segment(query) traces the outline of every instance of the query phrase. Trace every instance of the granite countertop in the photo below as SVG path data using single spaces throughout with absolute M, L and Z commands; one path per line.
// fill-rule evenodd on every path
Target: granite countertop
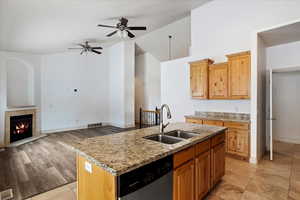
M 230 113 L 212 112 L 198 112 L 196 111 L 194 115 L 188 115 L 184 117 L 189 118 L 195 119 L 210 120 L 214 120 L 223 121 L 236 122 L 249 123 L 250 121 L 250 116 L 249 114 L 239 113 Z
M 66 143 L 66 145 L 70 147 L 82 156 L 97 166 L 98 166 L 111 173 L 112 175 L 117 176 L 133 170 L 140 167 L 184 149 L 224 131 L 227 128 L 222 127 L 185 123 L 172 123 L 165 130 L 166 132 L 174 130 L 192 131 L 200 134 L 198 136 L 188 139 L 175 144 L 165 144 L 145 139 L 143 137 L 159 133 L 159 129 L 157 126 L 143 129 L 139 129 L 105 136 L 101 136 L 87 139 L 77 143 Z

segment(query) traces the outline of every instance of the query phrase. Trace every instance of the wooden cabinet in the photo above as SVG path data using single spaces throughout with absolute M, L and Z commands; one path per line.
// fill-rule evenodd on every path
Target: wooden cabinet
M 192 98 L 203 99 L 208 99 L 208 66 L 213 63 L 213 61 L 209 59 L 199 61 L 190 63 L 190 82 L 191 94 Z
M 103 169 L 91 163 L 87 160 L 79 155 L 77 155 L 77 184 L 78 195 L 77 200 L 116 200 L 117 198 L 117 182 L 116 177 L 115 177 L 108 172 L 103 170 Z M 86 165 L 90 165 L 90 172 L 88 172 L 85 168 Z
M 250 99 L 251 72 L 251 55 L 250 51 L 247 51 L 229 55 L 227 55 L 229 61 L 225 63 L 212 64 L 215 62 L 213 60 L 207 59 L 190 63 L 190 82 L 191 94 L 192 98 L 201 99 Z
M 195 171 L 195 167 L 194 160 L 192 160 L 178 168 L 174 170 L 173 181 L 173 200 L 193 200 L 195 199 L 194 186 L 195 174 L 194 176 Z
M 214 64 L 209 66 L 209 98 L 212 99 L 226 99 L 228 96 L 228 64 L 226 63 L 221 63 L 219 64 Z
M 248 131 L 240 130 L 239 129 L 236 133 L 236 153 L 239 155 L 247 158 L 249 155 L 249 136 Z
M 250 80 L 251 74 L 251 56 L 249 51 L 245 52 L 244 52 L 236 54 L 227 55 L 228 59 L 228 94 L 229 98 L 234 99 L 249 99 L 250 97 L 250 84 L 251 78 Z
M 226 146 L 226 150 L 229 154 L 230 153 L 234 154 L 236 151 L 237 143 L 236 145 L 237 140 L 236 136 L 237 137 L 236 133 L 234 129 L 228 129 L 227 133 L 226 144 L 227 148 Z
M 245 160 L 249 158 L 249 123 L 226 122 L 225 122 L 224 126 L 228 127 L 228 129 L 226 135 L 226 152 L 232 154 L 232 155 L 236 155 L 240 157 Z
M 212 120 L 203 120 L 203 124 L 207 125 L 222 126 L 223 126 L 223 122 L 222 121 Z
M 225 174 L 225 143 L 223 142 L 219 144 L 212 148 L 211 153 L 211 171 L 212 169 L 211 176 L 211 182 L 213 186 L 219 182 Z
M 186 149 L 175 154 L 173 158 L 174 165 L 173 182 L 173 200 L 199 200 L 203 199 L 213 186 L 224 176 L 225 170 L 225 147 L 224 143 L 225 139 L 225 132 L 217 135 L 210 139 L 204 141 Z
M 197 157 L 196 156 L 195 163 L 195 172 L 196 170 L 195 177 L 196 177 L 195 184 L 195 188 L 196 200 L 200 200 L 209 192 L 210 188 L 210 172 L 211 166 L 210 161 L 211 163 L 210 155 L 210 151 L 205 151 L 207 152 L 203 153 Z
M 204 122 L 200 119 L 190 118 L 186 118 L 186 122 L 189 123 L 201 124 Z

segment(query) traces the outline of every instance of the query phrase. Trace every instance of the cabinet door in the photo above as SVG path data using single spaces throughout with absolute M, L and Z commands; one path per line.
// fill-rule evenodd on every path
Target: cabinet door
M 239 131 L 236 131 L 236 153 L 241 156 L 246 157 L 250 156 L 249 155 L 249 136 L 248 131 L 241 130 L 237 130 Z
M 206 62 L 198 62 L 196 63 L 191 63 L 190 66 L 190 80 L 191 94 L 193 98 L 203 99 L 207 99 L 208 97 L 208 63 Z
M 211 151 L 211 165 L 212 163 L 211 170 L 212 168 L 211 176 L 211 180 L 212 186 L 213 186 L 220 181 L 225 174 L 225 143 L 221 143 L 213 148 Z
M 228 153 L 232 153 L 232 154 L 236 153 L 236 151 L 237 143 L 236 138 L 237 140 L 236 135 L 237 137 L 236 132 L 234 129 L 228 129 L 227 134 L 227 138 L 226 145 L 227 145 L 226 149 Z
M 218 64 L 210 65 L 209 70 L 209 98 L 212 99 L 226 99 L 228 96 L 228 67 L 227 63 L 220 63 L 222 64 Z
M 196 172 L 195 181 L 196 185 L 195 189 L 196 195 L 196 200 L 200 200 L 209 192 L 210 188 L 210 183 L 211 185 L 210 178 L 210 161 L 211 163 L 210 155 L 210 151 L 208 151 L 198 156 L 195 160 L 195 174 Z
M 194 161 L 191 161 L 174 170 L 174 172 L 173 177 L 174 175 L 173 182 L 173 200 L 193 200 L 195 199 L 194 186 L 194 172 L 195 168 Z
M 233 99 L 249 99 L 250 97 L 250 80 L 251 74 L 250 76 L 251 71 L 250 66 L 251 66 L 250 62 L 250 54 L 246 54 L 246 55 L 243 54 L 238 56 L 229 57 L 229 87 L 229 97 Z

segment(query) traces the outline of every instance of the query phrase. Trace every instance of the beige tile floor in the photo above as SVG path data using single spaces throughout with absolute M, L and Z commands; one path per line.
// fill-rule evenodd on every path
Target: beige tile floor
M 254 165 L 241 161 L 230 158 L 226 158 L 226 174 L 221 183 L 216 186 L 206 198 L 206 200 L 300 200 L 300 145 L 294 145 L 292 144 L 275 142 L 274 146 L 277 152 L 280 152 L 274 154 L 274 161 L 269 161 L 267 156 L 260 161 L 258 165 Z M 72 183 L 29 199 L 27 200 L 76 200 L 76 183 Z

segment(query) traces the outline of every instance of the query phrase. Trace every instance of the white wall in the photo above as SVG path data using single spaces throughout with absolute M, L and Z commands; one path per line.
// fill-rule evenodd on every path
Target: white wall
M 30 94 L 25 94 L 23 95 L 29 97 L 30 101 L 25 102 L 25 98 L 23 102 L 16 102 L 12 104 L 21 104 L 26 103 L 27 105 L 32 103 L 39 108 L 41 105 L 41 90 L 40 86 L 41 84 L 40 79 L 41 57 L 42 56 L 29 54 L 8 52 L 1 51 L 0 54 L 0 147 L 4 142 L 4 128 L 5 112 L 8 106 L 18 106 L 16 105 L 8 105 L 13 101 L 8 102 L 7 92 L 11 92 L 11 88 L 14 85 L 8 84 L 11 82 L 16 82 L 11 78 L 20 78 L 12 76 L 6 72 L 8 68 L 13 67 L 16 71 L 19 67 L 21 71 L 25 65 L 28 70 L 32 71 L 34 81 L 33 79 L 28 89 Z M 40 113 L 38 109 L 37 116 L 37 131 L 39 131 L 41 126 L 40 123 Z
M 232 100 L 228 101 L 218 100 L 196 100 L 191 98 L 190 91 L 189 70 L 189 66 L 188 62 L 192 61 L 192 58 L 184 58 L 175 60 L 161 63 L 161 103 L 167 103 L 172 111 L 172 121 L 184 121 L 184 115 L 194 114 L 195 111 L 230 112 L 246 113 L 250 112 L 250 100 Z
M 139 109 L 141 108 L 149 110 L 153 110 L 161 105 L 160 101 L 161 97 L 160 92 L 161 88 L 160 79 L 160 62 L 153 56 L 149 53 L 146 53 L 136 56 L 135 77 L 135 111 L 136 121 L 139 121 Z
M 191 114 L 196 110 L 234 112 L 249 112 L 254 111 L 251 116 L 252 121 L 251 136 L 251 158 L 254 163 L 259 155 L 263 150 L 261 131 L 265 129 L 262 121 L 257 127 L 257 115 L 261 115 L 259 121 L 264 119 L 264 113 L 261 113 L 262 106 L 258 104 L 263 100 L 264 96 L 262 96 L 263 90 L 257 91 L 258 86 L 263 86 L 264 74 L 264 68 L 259 73 L 257 66 L 263 66 L 255 59 L 252 65 L 252 97 L 251 101 L 247 100 L 241 101 L 211 101 L 191 100 L 189 90 L 189 75 L 188 62 L 195 60 L 207 58 L 211 58 L 218 62 L 222 62 L 226 60 L 226 54 L 249 50 L 258 50 L 257 38 L 253 39 L 253 33 L 263 29 L 280 24 L 289 22 L 300 18 L 299 8 L 300 1 L 293 0 L 287 1 L 265 0 L 242 1 L 240 0 L 215 0 L 191 11 L 191 56 L 186 58 L 176 60 L 162 63 L 162 92 L 162 103 L 170 104 L 173 109 L 173 121 L 183 121 L 184 114 Z M 256 146 L 258 142 L 260 147 Z M 252 52 L 253 57 L 255 52 Z
M 110 123 L 113 125 L 121 127 L 127 127 L 134 126 L 134 57 L 135 53 L 134 48 L 134 43 L 130 41 L 126 42 L 123 42 L 116 44 L 109 48 L 109 89 Z
M 33 68 L 32 70 L 30 66 L 23 65 L 25 64 L 17 60 L 8 60 L 6 61 L 7 81 L 7 103 L 8 107 L 21 106 L 33 105 L 34 103 L 34 73 Z
M 273 76 L 273 113 L 275 120 L 273 126 L 273 134 L 274 140 L 284 141 L 285 142 L 296 143 L 300 144 L 300 125 L 299 121 L 300 117 L 300 103 L 299 105 L 300 97 L 300 93 L 298 92 L 300 83 L 300 72 L 289 72 L 285 73 L 275 73 Z
M 57 130 L 70 129 L 86 127 L 86 124 L 103 122 L 108 124 L 109 120 L 109 109 L 107 105 L 109 104 L 108 93 L 108 87 L 109 83 L 108 74 L 108 61 L 106 56 L 90 54 L 81 56 L 76 52 L 72 53 L 68 52 L 43 56 L 42 79 L 42 132 L 51 132 Z M 78 90 L 78 92 L 74 92 L 74 88 Z
M 266 54 L 266 50 L 264 42 L 258 34 L 256 39 L 257 45 L 255 52 L 257 52 L 257 55 L 253 54 L 252 61 L 253 65 L 252 66 L 252 89 L 251 87 L 252 93 L 251 110 L 251 161 L 255 162 L 260 159 L 264 154 L 266 150 L 266 122 L 267 116 L 266 109 L 267 87 L 267 77 Z
M 298 9 L 300 6 L 300 1 L 296 0 L 281 1 L 275 0 L 253 0 L 249 1 L 243 0 L 215 0 L 191 11 L 191 15 L 192 45 L 191 50 L 192 56 L 211 57 L 219 61 L 225 59 L 224 55 L 231 53 L 247 50 L 251 48 L 252 39 L 251 32 L 256 31 L 300 18 L 300 14 Z
M 294 67 L 299 67 L 300 65 L 300 58 L 299 54 L 300 50 L 300 41 L 296 42 L 280 45 L 267 48 L 267 55 L 266 53 L 267 59 L 267 64 L 268 68 L 277 69 L 281 68 Z
M 191 20 L 190 16 L 188 16 L 183 18 L 154 31 L 137 38 L 135 41 L 141 49 L 142 48 L 146 52 L 151 54 L 160 61 L 165 61 L 169 60 L 169 40 L 168 36 L 172 34 L 171 53 L 172 59 L 176 59 L 188 56 L 189 54 L 191 42 Z

